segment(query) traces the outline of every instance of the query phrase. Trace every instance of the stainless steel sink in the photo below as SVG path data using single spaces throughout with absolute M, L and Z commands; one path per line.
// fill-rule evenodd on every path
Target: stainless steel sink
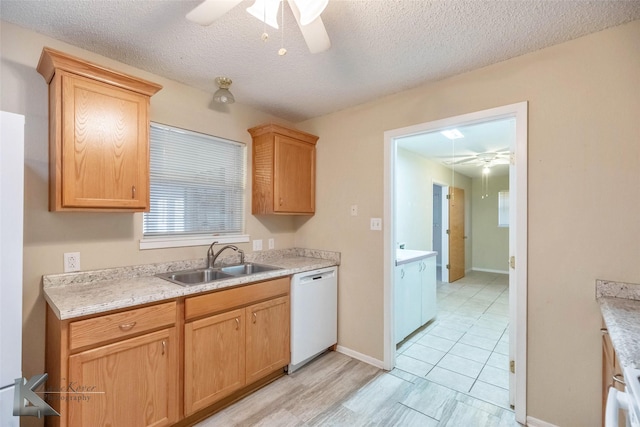
M 244 263 L 240 264 L 216 268 L 207 268 L 191 270 L 186 270 L 174 272 L 158 274 L 156 276 L 180 285 L 185 286 L 197 285 L 230 278 L 254 274 L 268 271 L 279 270 L 282 268 L 267 265 L 252 263 Z
M 217 269 L 206 268 L 206 269 L 187 270 L 175 272 L 159 274 L 157 276 L 164 279 L 183 286 L 202 284 L 218 280 L 234 277 L 233 275 L 225 273 Z
M 282 268 L 267 265 L 252 263 L 242 263 L 244 264 L 233 265 L 219 268 L 224 273 L 229 274 L 234 276 L 247 275 L 276 270 L 280 270 Z

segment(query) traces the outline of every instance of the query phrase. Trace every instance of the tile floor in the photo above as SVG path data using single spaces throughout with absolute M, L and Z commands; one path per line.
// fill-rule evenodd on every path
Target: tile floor
M 456 391 L 506 409 L 510 409 L 509 403 L 508 312 L 508 275 L 473 271 L 464 278 L 451 284 L 437 283 L 438 313 L 436 319 L 415 333 L 399 345 L 396 361 L 396 369 L 418 376 Z

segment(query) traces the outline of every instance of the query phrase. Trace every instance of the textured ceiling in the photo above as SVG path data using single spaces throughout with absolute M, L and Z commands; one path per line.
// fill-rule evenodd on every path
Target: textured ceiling
M 207 28 L 185 20 L 185 15 L 200 1 L 142 0 L 117 1 L 107 0 L 18 0 L 1 0 L 0 18 L 4 20 L 130 65 L 213 93 L 217 88 L 214 82 L 215 76 L 228 76 L 234 81 L 231 90 L 238 101 L 294 122 L 336 111 L 429 82 L 501 61 L 626 22 L 640 18 L 640 1 L 547 1 L 535 0 L 513 1 L 458 1 L 331 0 L 322 17 L 333 45 L 327 52 L 309 54 L 289 7 L 284 8 L 284 34 L 269 28 L 270 37 L 266 44 L 260 40 L 264 25 L 244 11 L 252 2 L 246 0 Z M 277 54 L 283 36 L 288 54 L 282 57 Z

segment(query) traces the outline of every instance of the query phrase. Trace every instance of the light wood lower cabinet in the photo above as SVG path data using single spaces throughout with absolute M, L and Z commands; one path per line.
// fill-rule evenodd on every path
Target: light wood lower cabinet
M 48 403 L 60 413 L 60 417 L 46 416 L 46 426 L 62 427 L 109 426 L 127 427 L 170 426 L 179 420 L 179 345 L 177 301 L 172 301 L 155 305 L 79 319 L 61 321 L 48 308 L 47 317 L 46 369 L 49 376 L 46 386 Z
M 603 364 L 602 375 L 602 425 L 604 426 L 605 411 L 608 394 L 610 387 L 613 387 L 620 391 L 624 391 L 625 388 L 622 382 L 623 378 L 622 369 L 619 361 L 617 357 L 607 330 L 603 321 L 602 334 L 602 360 Z M 624 417 L 620 417 L 620 421 L 619 425 L 622 427 L 625 426 Z
M 186 417 L 286 367 L 290 359 L 290 322 L 289 277 L 189 298 L 185 302 L 185 349 L 184 406 Z
M 276 279 L 157 304 L 82 318 L 60 321 L 49 307 L 47 317 L 46 371 L 49 375 L 46 386 L 48 402 L 61 416 L 46 416 L 46 425 L 50 427 L 159 427 L 175 425 L 191 425 L 199 419 L 284 374 L 283 368 L 290 363 L 290 303 L 289 299 L 290 277 Z
M 245 313 L 242 309 L 228 312 L 187 323 L 185 329 L 185 411 L 187 415 L 197 411 L 217 401 L 244 386 L 245 380 Z
M 272 372 L 289 364 L 290 358 L 290 333 L 289 328 L 290 316 L 289 296 L 274 299 L 247 307 L 246 314 L 248 319 L 247 328 L 246 351 L 246 383 L 251 383 L 258 380 Z
M 82 352 L 69 357 L 69 371 L 72 382 L 91 391 L 80 391 L 81 400 L 71 401 L 68 409 L 70 426 L 151 426 L 155 427 L 168 426 L 177 420 L 177 368 L 176 351 L 172 350 L 177 344 L 175 327 Z

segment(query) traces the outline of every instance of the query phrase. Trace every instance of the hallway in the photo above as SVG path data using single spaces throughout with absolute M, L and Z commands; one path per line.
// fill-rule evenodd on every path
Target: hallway
M 509 388 L 508 275 L 502 274 L 471 271 L 465 278 L 450 284 L 439 282 L 437 291 L 438 311 L 436 319 L 415 333 L 399 345 L 396 362 L 396 370 L 421 377 L 454 390 L 510 410 L 508 386 Z

